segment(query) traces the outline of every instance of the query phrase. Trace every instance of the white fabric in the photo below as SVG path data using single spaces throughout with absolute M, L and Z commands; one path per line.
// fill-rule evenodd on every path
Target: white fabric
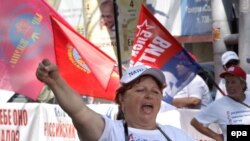
M 235 52 L 231 51 L 227 51 L 224 53 L 223 54 L 221 58 L 221 61 L 223 65 L 224 65 L 230 61 L 231 60 L 239 60 L 239 58 L 237 54 Z
M 196 106 L 195 108 L 200 109 L 205 107 L 212 102 L 212 98 L 207 85 L 203 79 L 198 75 L 196 75 L 194 79 L 185 87 L 174 96 L 174 99 L 177 98 L 193 97 L 197 98 L 201 100 L 201 104 L 200 106 Z
M 218 85 L 225 94 L 227 95 L 226 87 L 225 86 L 225 79 L 220 79 L 220 81 Z M 247 84 L 247 88 L 246 93 L 250 93 L 250 74 L 247 74 L 246 80 Z M 223 97 L 222 93 L 218 90 L 216 92 L 215 100 L 217 100 L 222 97 Z
M 111 120 L 104 116 L 105 122 L 105 128 L 103 133 L 99 141 L 124 141 L 125 139 L 125 135 L 123 126 L 123 122 L 120 120 Z M 128 128 L 129 135 L 130 141 L 135 140 L 142 141 L 166 141 L 166 139 L 163 135 L 159 130 L 144 130 L 132 128 Z M 185 132 L 180 129 L 176 128 L 172 126 L 166 125 L 159 125 L 159 126 L 169 138 L 173 141 L 194 141 L 194 139 L 190 138 Z
M 128 83 L 132 81 L 138 77 L 141 76 L 142 73 L 148 69 L 146 67 L 142 65 L 137 65 L 139 66 L 131 67 L 123 74 L 123 75 L 120 81 L 122 83 Z
M 181 129 L 180 117 L 180 113 L 176 107 L 163 101 L 161 103 L 161 107 L 159 113 L 157 115 L 156 122 L 163 125 L 170 125 Z
M 16 92 L 6 90 L 0 89 L 0 103 L 4 103 L 8 102 L 8 101 L 15 93 Z
M 126 71 L 123 75 L 120 81 L 122 84 L 126 84 L 131 82 L 137 78 L 143 75 L 150 75 L 154 77 L 160 82 L 163 84 L 165 84 L 165 77 L 162 71 L 158 69 L 154 68 L 147 68 L 146 66 L 142 65 L 138 65 L 133 67 L 128 68 L 128 70 L 126 70 Z
M 226 141 L 227 133 L 226 125 L 231 124 L 250 124 L 250 108 L 247 107 L 237 102 L 226 96 L 222 98 L 218 100 L 217 100 L 210 104 L 210 105 L 199 112 L 198 113 L 195 117 L 198 121 L 206 126 L 207 126 L 212 123 L 217 123 L 220 127 L 222 131 L 224 136 L 224 140 Z M 246 98 L 243 102 L 249 105 L 250 105 L 250 94 L 246 94 Z
M 50 88 L 46 85 L 42 88 L 42 89 L 38 97 L 37 101 L 45 103 L 49 102 L 53 97 L 54 99 L 54 94 Z

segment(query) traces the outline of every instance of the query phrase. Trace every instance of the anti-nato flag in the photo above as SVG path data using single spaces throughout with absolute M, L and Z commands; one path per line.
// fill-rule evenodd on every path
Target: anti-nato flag
M 191 56 L 166 29 L 150 12 L 143 4 L 141 8 L 137 25 L 137 29 L 135 33 L 134 41 L 131 56 L 131 60 L 130 64 L 131 66 L 143 64 L 149 67 L 154 67 L 159 68 L 165 73 L 167 87 L 164 91 L 164 101 L 170 103 L 174 95 L 188 84 L 194 77 L 197 71 L 201 68 Z M 186 67 L 181 70 L 177 67 L 180 63 L 181 64 Z

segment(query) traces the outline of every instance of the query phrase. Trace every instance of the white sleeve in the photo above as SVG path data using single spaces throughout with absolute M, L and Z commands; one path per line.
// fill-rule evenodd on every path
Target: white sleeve
M 105 127 L 103 133 L 99 139 L 99 141 L 114 141 L 119 139 L 119 140 L 123 141 L 125 136 L 122 121 L 118 120 L 114 120 L 107 118 L 109 117 L 103 116 L 103 118 L 105 122 Z
M 209 89 L 207 85 L 203 79 L 198 75 L 196 75 L 196 77 L 189 83 L 188 87 L 188 91 L 189 97 L 196 97 L 194 98 L 202 99 L 202 94 L 210 92 L 209 91 Z
M 215 103 L 214 101 L 213 103 L 212 103 L 198 112 L 195 116 L 195 119 L 201 123 L 205 126 L 207 126 L 212 123 L 216 122 L 218 119 L 218 114 L 215 112 L 217 111 L 216 108 L 218 108 Z

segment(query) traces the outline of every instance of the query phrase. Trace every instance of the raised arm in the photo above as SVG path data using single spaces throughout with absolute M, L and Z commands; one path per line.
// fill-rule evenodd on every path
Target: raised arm
M 191 120 L 191 125 L 197 130 L 201 133 L 217 141 L 223 141 L 223 137 L 222 135 L 215 132 L 209 128 L 204 126 L 198 121 L 194 118 Z
M 44 59 L 39 65 L 36 72 L 36 75 L 39 80 L 49 86 L 50 88 L 53 92 L 59 104 L 64 111 L 71 117 L 80 137 L 81 138 L 85 140 L 91 141 L 98 140 L 102 133 L 105 125 L 103 118 L 98 114 L 86 106 L 83 101 L 80 95 L 70 87 L 69 86 L 59 73 L 57 66 L 51 63 L 48 59 Z

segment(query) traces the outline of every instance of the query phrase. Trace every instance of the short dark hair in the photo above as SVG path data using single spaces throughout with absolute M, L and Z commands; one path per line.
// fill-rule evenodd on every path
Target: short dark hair
M 150 76 L 154 79 L 161 90 L 162 93 L 162 91 L 165 87 L 165 85 L 161 85 L 163 84 L 155 78 L 150 75 L 144 75 L 140 77 L 134 81 L 131 82 L 126 84 L 121 85 L 116 91 L 116 94 L 115 101 L 118 105 L 118 111 L 116 119 L 118 120 L 123 119 L 124 119 L 124 115 L 122 110 L 121 107 L 121 103 L 119 98 L 123 96 L 124 96 L 125 92 L 133 87 L 134 85 L 139 83 L 143 77 L 144 76 Z
M 228 68 L 232 66 L 238 65 L 239 64 L 239 60 L 233 59 L 229 61 L 224 65 L 227 69 Z

